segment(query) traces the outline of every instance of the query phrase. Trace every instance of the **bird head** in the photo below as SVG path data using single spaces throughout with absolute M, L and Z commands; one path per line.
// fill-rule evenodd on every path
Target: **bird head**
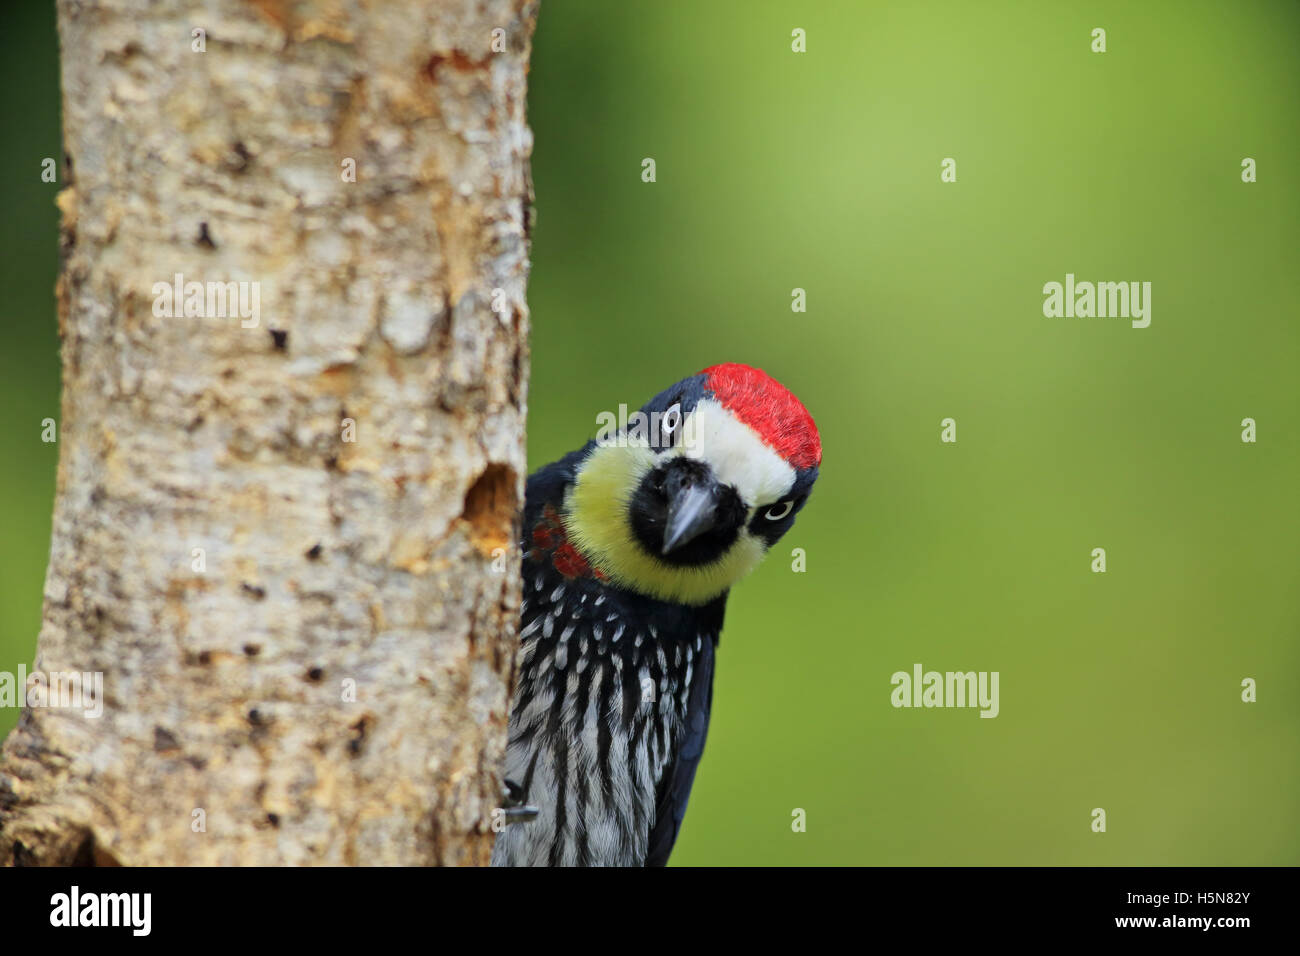
M 819 471 L 821 442 L 812 416 L 791 392 L 764 372 L 739 363 L 713 366 L 661 392 L 616 429 L 605 429 L 580 463 L 564 503 L 564 523 L 569 538 L 592 565 L 619 586 L 666 601 L 703 605 L 724 593 L 759 563 L 768 549 L 788 531 L 805 502 Z

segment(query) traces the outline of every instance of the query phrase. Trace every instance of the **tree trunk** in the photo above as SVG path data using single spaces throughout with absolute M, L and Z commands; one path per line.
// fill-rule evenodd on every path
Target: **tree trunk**
M 519 601 L 517 537 L 524 465 L 530 133 L 525 124 L 525 84 L 536 4 L 531 0 L 213 1 L 202 20 L 181 0 L 59 0 L 67 187 L 61 194 L 64 262 L 57 290 L 64 374 L 58 485 L 38 655 L 23 714 L 0 760 L 0 861 L 22 864 L 486 864 L 500 785 Z M 82 673 L 84 699 L 48 693 L 56 676 Z M 102 716 L 94 717 L 93 675 L 102 674 Z

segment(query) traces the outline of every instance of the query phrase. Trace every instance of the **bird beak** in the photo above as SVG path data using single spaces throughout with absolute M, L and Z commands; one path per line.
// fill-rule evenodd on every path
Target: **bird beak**
M 704 483 L 686 485 L 671 497 L 668 504 L 662 554 L 667 554 L 713 528 L 717 524 L 719 487 L 712 481 Z

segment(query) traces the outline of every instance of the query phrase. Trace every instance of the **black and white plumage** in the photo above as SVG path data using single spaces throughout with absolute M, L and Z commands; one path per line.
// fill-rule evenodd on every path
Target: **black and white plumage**
M 716 366 L 663 392 L 641 410 L 655 426 L 640 434 L 627 426 L 538 471 L 528 480 L 524 518 L 523 605 L 505 777 L 519 801 L 536 807 L 536 817 L 504 827 L 494 848 L 493 865 L 664 865 L 676 841 L 704 746 L 711 707 L 715 655 L 729 589 L 789 527 L 816 477 L 821 445 L 811 418 L 793 395 L 763 373 L 743 365 Z

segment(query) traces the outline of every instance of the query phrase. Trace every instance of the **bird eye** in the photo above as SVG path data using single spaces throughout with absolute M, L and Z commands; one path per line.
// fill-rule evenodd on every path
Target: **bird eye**
M 765 512 L 765 516 L 767 520 L 774 521 L 781 520 L 790 514 L 793 506 L 793 498 L 770 506 Z
M 674 403 L 662 416 L 660 424 L 662 444 L 670 444 L 673 437 L 676 433 L 680 426 L 682 417 L 680 403 Z

